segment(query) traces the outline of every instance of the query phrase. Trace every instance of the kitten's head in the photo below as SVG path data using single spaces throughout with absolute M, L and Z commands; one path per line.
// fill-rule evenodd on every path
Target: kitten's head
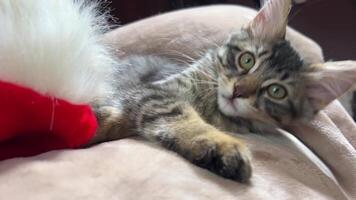
M 296 119 L 309 119 L 318 111 L 347 90 L 356 80 L 356 62 L 351 61 L 316 64 L 305 63 L 285 38 L 287 19 L 291 4 L 290 0 L 269 0 L 250 23 L 238 33 L 233 34 L 225 45 L 219 49 L 217 56 L 219 76 L 218 99 L 218 105 L 223 114 L 233 117 L 239 117 L 258 120 L 265 122 L 278 122 L 284 124 Z

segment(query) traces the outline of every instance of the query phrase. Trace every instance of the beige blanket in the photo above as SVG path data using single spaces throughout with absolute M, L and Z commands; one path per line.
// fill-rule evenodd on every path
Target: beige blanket
M 335 102 L 308 124 L 297 124 L 289 129 L 292 134 L 285 132 L 273 135 L 244 135 L 253 153 L 253 175 L 250 184 L 242 184 L 221 178 L 203 169 L 196 167 L 173 153 L 136 138 L 119 140 L 98 145 L 88 149 L 55 151 L 28 158 L 19 158 L 0 162 L 0 199 L 18 200 L 27 199 L 41 200 L 100 199 L 138 200 L 169 199 L 227 199 L 334 199 L 338 200 L 349 199 L 356 199 L 356 125 L 336 100 Z M 218 43 L 231 29 L 244 21 L 241 17 L 255 12 L 239 7 L 212 7 L 184 11 L 150 19 L 118 29 L 108 35 L 109 42 L 121 47 L 118 51 L 122 57 L 127 53 L 147 52 L 157 54 L 182 51 L 182 45 L 189 43 L 190 49 L 202 50 L 209 47 L 209 44 L 202 42 L 195 43 L 185 31 L 196 31 L 194 38 L 201 38 Z M 317 60 L 322 58 L 319 48 L 310 40 L 289 29 L 288 36 L 294 45 L 303 49 L 305 58 Z M 196 56 L 196 52 L 185 52 L 189 55 Z

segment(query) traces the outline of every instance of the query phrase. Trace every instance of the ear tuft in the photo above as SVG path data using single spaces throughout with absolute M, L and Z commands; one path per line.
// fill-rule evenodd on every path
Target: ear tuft
M 285 35 L 288 15 L 290 11 L 291 7 L 291 0 L 262 0 L 261 2 L 263 6 L 256 16 L 248 25 L 246 29 L 252 37 L 257 38 L 261 40 L 270 40 L 283 39 Z
M 353 86 L 356 82 L 356 61 L 340 61 L 336 62 L 329 62 L 312 66 L 313 70 L 305 75 L 306 81 L 306 90 L 308 98 L 313 107 L 317 110 L 320 110 L 343 94 Z

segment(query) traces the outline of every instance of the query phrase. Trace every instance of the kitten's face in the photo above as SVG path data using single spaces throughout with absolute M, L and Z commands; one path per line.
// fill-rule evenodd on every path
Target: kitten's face
M 225 115 L 233 117 L 240 117 L 268 122 L 272 122 L 287 123 L 291 120 L 301 117 L 310 116 L 313 110 L 306 100 L 304 82 L 302 76 L 303 71 L 307 68 L 299 56 L 286 40 L 281 39 L 271 42 L 265 42 L 254 39 L 244 30 L 231 36 L 229 40 L 219 51 L 217 56 L 219 61 L 218 100 L 218 105 L 220 109 Z
M 284 38 L 286 31 L 287 18 L 291 5 L 291 0 L 267 1 L 258 13 L 239 33 L 234 34 L 224 46 L 219 49 L 217 56 L 218 62 L 216 66 L 219 73 L 218 88 L 218 106 L 223 114 L 233 117 L 241 117 L 271 123 L 277 122 L 285 124 L 295 119 L 307 119 L 348 90 L 356 80 L 356 61 L 349 61 L 331 62 L 306 65 L 295 51 Z

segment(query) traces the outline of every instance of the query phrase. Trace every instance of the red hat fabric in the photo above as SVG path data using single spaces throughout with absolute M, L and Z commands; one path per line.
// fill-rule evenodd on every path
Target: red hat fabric
M 70 148 L 76 148 L 88 142 L 93 136 L 97 127 L 97 122 L 94 114 L 89 105 L 74 105 L 64 100 L 42 95 L 30 89 L 9 83 L 0 81 L 0 148 L 0 160 L 21 156 L 29 156 L 48 151 L 57 149 Z

